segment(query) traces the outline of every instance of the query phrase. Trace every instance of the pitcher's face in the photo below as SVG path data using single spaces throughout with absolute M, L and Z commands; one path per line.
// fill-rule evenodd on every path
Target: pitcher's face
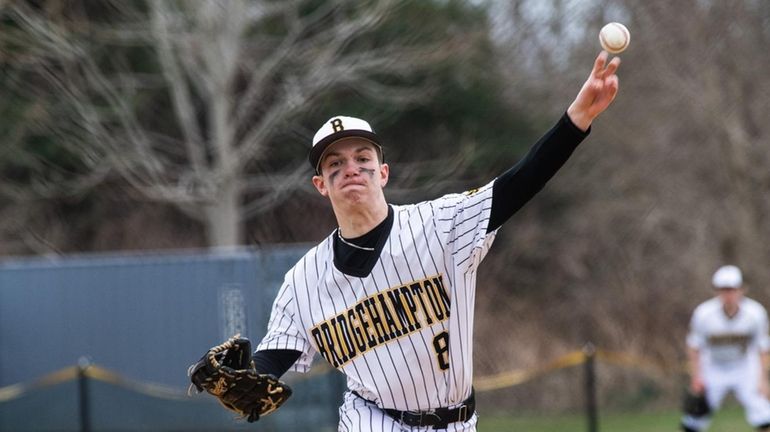
M 389 168 L 387 164 L 381 164 L 378 158 L 378 152 L 372 143 L 362 138 L 350 137 L 339 141 L 331 145 L 322 156 L 319 166 L 321 173 L 313 177 L 313 182 L 319 192 L 324 196 L 329 197 L 333 204 L 339 204 L 346 203 L 351 204 L 368 202 L 382 195 L 382 190 L 388 181 Z

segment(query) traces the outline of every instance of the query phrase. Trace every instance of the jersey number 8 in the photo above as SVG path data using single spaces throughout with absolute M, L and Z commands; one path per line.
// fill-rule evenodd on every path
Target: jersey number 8
M 449 347 L 449 338 L 448 333 L 445 331 L 435 336 L 433 340 L 433 345 L 436 352 L 438 365 L 441 370 L 445 370 L 449 369 L 449 357 L 448 353 Z

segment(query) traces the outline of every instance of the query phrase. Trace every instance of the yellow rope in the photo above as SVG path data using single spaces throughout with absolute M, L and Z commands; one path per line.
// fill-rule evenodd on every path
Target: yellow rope
M 142 382 L 127 379 L 113 372 L 98 366 L 90 365 L 85 371 L 85 375 L 90 378 L 125 388 L 154 397 L 169 399 L 187 399 L 187 393 L 173 388 L 161 385 Z
M 125 388 L 154 397 L 170 399 L 186 399 L 186 393 L 162 385 L 145 383 L 126 379 L 118 374 L 97 366 L 91 365 L 82 370 L 85 377 Z M 30 383 L 20 383 L 0 388 L 0 403 L 15 399 L 37 389 L 54 386 L 59 384 L 77 379 L 80 368 L 73 366 L 56 371 Z
M 76 378 L 78 373 L 78 367 L 72 366 L 54 372 L 44 376 L 30 383 L 20 383 L 0 388 L 0 402 L 5 402 L 9 400 L 14 399 L 28 392 L 38 388 L 53 386 Z
M 502 372 L 491 375 L 475 378 L 473 387 L 480 392 L 515 386 L 542 375 L 561 369 L 583 364 L 588 357 L 584 351 L 572 351 L 540 367 Z M 91 365 L 82 370 L 85 376 L 93 379 L 129 389 L 155 397 L 171 399 L 186 399 L 186 393 L 169 387 L 129 380 L 116 373 L 97 366 Z M 55 385 L 78 378 L 79 367 L 73 366 L 52 373 L 30 383 L 20 383 L 0 388 L 0 403 L 17 398 L 35 389 Z M 661 367 L 646 359 L 620 352 L 614 352 L 602 350 L 595 350 L 595 358 L 600 361 L 612 364 L 640 369 L 654 369 L 665 373 L 680 372 L 684 371 L 684 367 L 673 369 Z M 320 363 L 314 366 L 310 372 L 293 381 L 298 381 L 325 374 L 334 369 L 324 363 Z M 227 342 L 216 348 L 226 348 Z
M 474 379 L 474 388 L 478 391 L 488 391 L 517 385 L 534 378 L 552 371 L 573 366 L 584 363 L 585 359 L 585 354 L 580 351 L 575 351 L 562 356 L 551 362 L 543 366 L 527 370 L 519 370 L 504 372 L 489 376 Z
M 587 359 L 587 355 L 581 351 L 573 351 L 543 366 L 524 370 L 514 370 L 474 379 L 474 387 L 479 391 L 486 391 L 515 386 L 541 375 L 560 369 L 574 366 L 584 363 Z M 686 372 L 686 367 L 664 368 L 646 359 L 625 353 L 600 350 L 595 350 L 595 359 L 605 363 L 647 370 L 654 370 L 658 372 L 669 373 Z

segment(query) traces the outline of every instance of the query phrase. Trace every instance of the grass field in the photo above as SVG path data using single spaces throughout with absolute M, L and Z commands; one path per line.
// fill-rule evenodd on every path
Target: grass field
M 542 415 L 538 416 L 512 418 L 502 413 L 497 415 L 491 414 L 486 416 L 482 415 L 478 425 L 479 432 L 579 432 L 588 430 L 587 420 L 584 416 L 574 415 L 552 416 L 548 417 Z M 598 430 L 604 432 L 677 432 L 680 412 L 661 412 L 659 413 L 614 413 L 600 414 Z M 753 432 L 752 428 L 745 422 L 742 409 L 738 406 L 730 405 L 717 412 L 709 432 Z

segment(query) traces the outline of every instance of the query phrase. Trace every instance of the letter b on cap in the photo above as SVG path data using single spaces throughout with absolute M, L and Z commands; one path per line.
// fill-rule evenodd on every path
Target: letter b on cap
M 342 125 L 342 120 L 338 118 L 336 118 L 330 121 L 331 125 L 334 132 L 339 132 L 343 130 L 344 130 L 343 123 Z

